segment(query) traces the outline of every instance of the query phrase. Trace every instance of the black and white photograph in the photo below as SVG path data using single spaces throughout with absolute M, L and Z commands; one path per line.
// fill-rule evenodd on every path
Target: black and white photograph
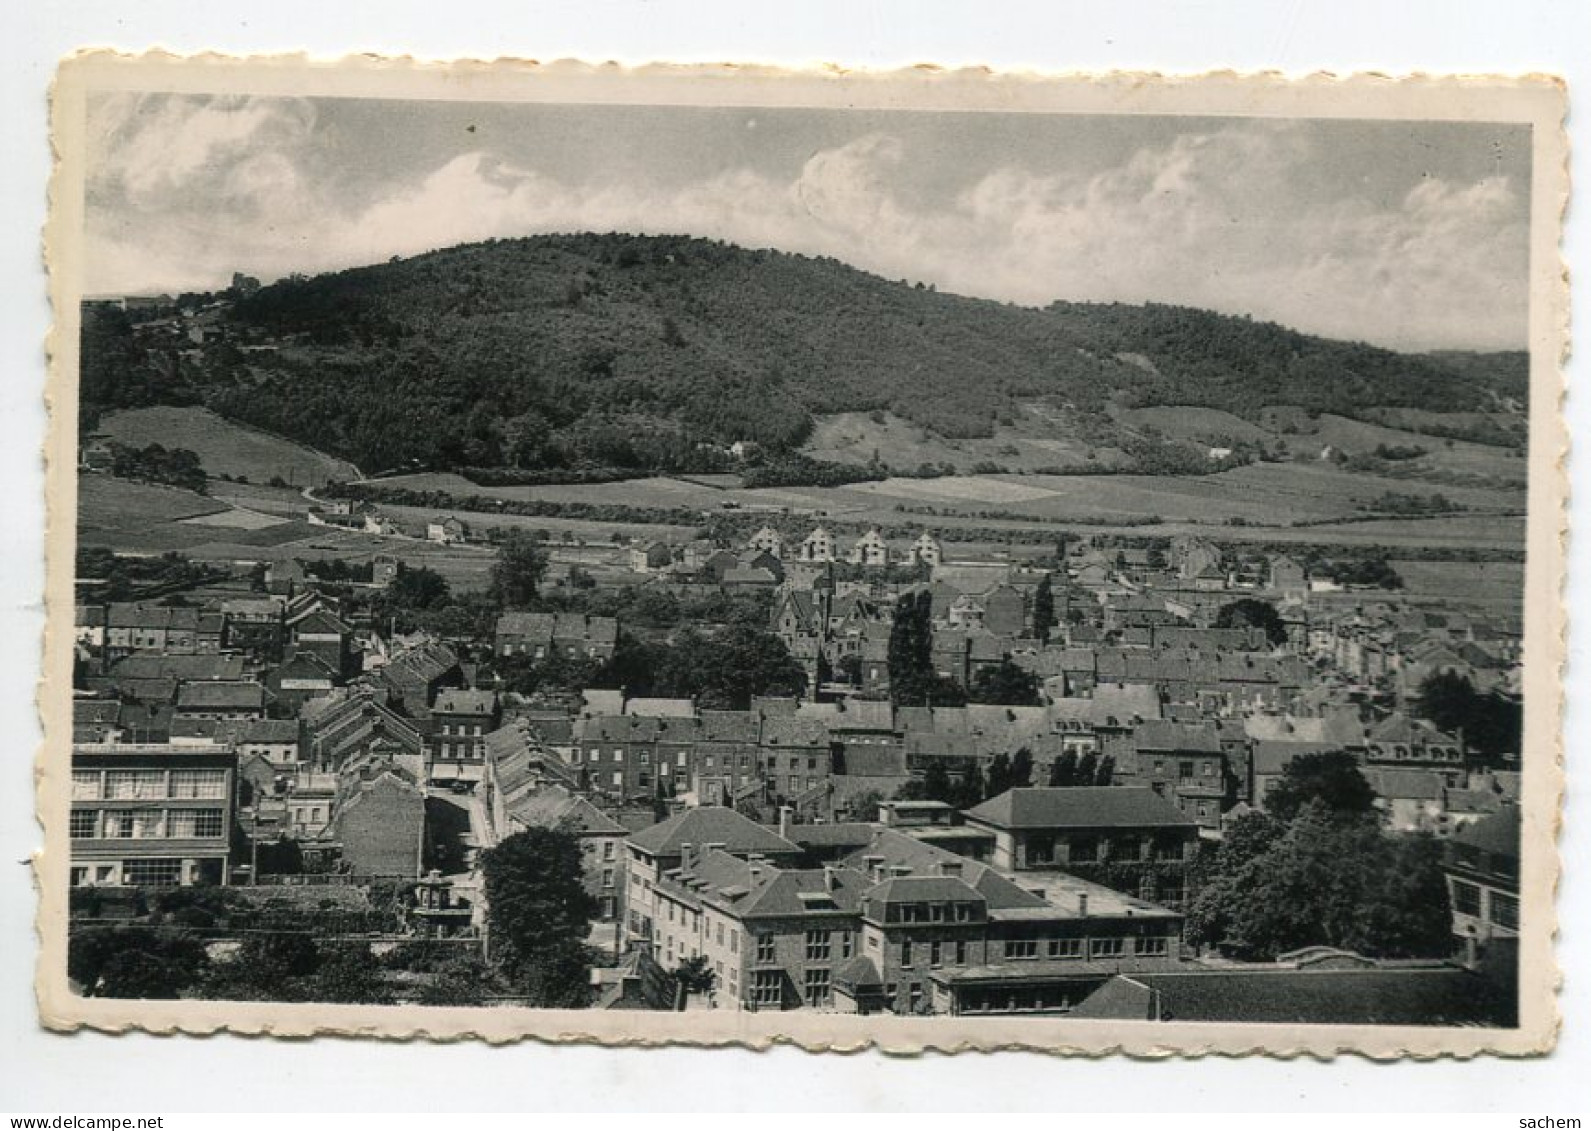
M 809 77 L 498 73 L 463 94 L 411 71 L 325 71 L 86 57 L 63 70 L 52 269 L 58 308 L 52 589 L 45 907 L 54 1023 L 248 1028 L 286 1006 L 298 1033 L 367 1024 L 410 1033 L 443 1016 L 464 1032 L 576 1032 L 617 1039 L 994 1041 L 1054 1047 L 1210 1047 L 1252 1025 L 1243 1047 L 1307 1048 L 1318 1026 L 1342 1047 L 1465 1051 L 1550 1045 L 1561 642 L 1557 279 L 1561 89 L 1527 81 L 1465 91 L 1198 81 L 1128 107 L 1117 85 L 881 77 L 836 91 Z

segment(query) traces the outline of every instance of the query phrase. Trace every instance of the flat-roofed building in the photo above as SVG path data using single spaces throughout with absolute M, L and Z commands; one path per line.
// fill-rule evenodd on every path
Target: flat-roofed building
M 198 883 L 225 884 L 229 877 L 228 861 L 234 812 L 236 756 L 231 747 L 222 744 L 90 743 L 73 745 L 69 831 L 71 847 L 70 879 L 73 886 L 182 886 Z

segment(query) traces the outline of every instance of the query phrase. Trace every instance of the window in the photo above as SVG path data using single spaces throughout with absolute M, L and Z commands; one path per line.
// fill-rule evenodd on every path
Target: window
M 1053 938 L 1048 941 L 1048 957 L 1053 958 L 1081 958 L 1083 951 L 1083 940 L 1079 938 Z
M 1078 838 L 1071 841 L 1069 848 L 1069 862 L 1078 863 L 1092 863 L 1097 862 L 1099 854 L 1099 845 L 1097 840 L 1093 838 Z
M 901 943 L 901 965 L 904 967 L 909 967 L 913 964 L 912 943 L 910 939 L 903 939 Z
M 729 945 L 731 954 L 737 954 L 739 951 L 739 931 L 732 928 L 729 932 Z
M 99 771 L 73 771 L 72 778 L 72 800 L 98 800 L 101 796 L 101 776 Z
M 725 930 L 723 922 L 719 921 L 716 925 L 716 939 L 717 943 L 721 948 L 725 943 Z
M 1195 766 L 1193 762 L 1188 760 L 1179 761 L 1178 772 L 1179 779 L 1183 780 L 1192 779 L 1195 775 Z
M 166 797 L 164 771 L 152 770 L 133 771 L 110 771 L 107 776 L 106 798 L 122 800 L 133 799 L 157 799 Z
M 1142 956 L 1165 956 L 1169 954 L 1169 939 L 1165 936 L 1143 936 L 1135 940 L 1135 954 Z
M 602 859 L 610 861 L 615 858 L 615 842 L 608 840 L 603 843 Z
M 593 763 L 597 762 L 600 757 L 600 749 L 593 749 L 589 751 L 588 760 Z
M 638 753 L 638 761 L 641 766 L 648 766 L 650 761 L 648 752 L 643 750 Z
M 1455 880 L 1452 884 L 1452 893 L 1453 905 L 1455 912 L 1465 915 L 1478 917 L 1480 913 L 1480 898 L 1479 889 L 1476 885 Z
M 133 886 L 176 886 L 181 883 L 182 873 L 182 861 L 178 859 L 151 858 L 151 859 L 125 861 L 123 865 L 123 883 Z
M 105 825 L 104 836 L 121 839 L 138 839 L 156 837 L 160 835 L 162 810 L 127 810 L 108 813 Z
M 854 948 L 854 935 L 849 932 L 842 932 L 840 935 L 841 951 L 841 959 L 848 959 L 853 956 Z
M 1007 959 L 1034 959 L 1038 957 L 1038 940 L 1029 938 L 1030 939 L 1007 939 L 1004 943 L 1004 954 Z
M 624 775 L 622 771 L 614 771 L 612 775 L 612 784 L 617 787 L 622 787 L 624 780 Z
M 69 823 L 69 834 L 72 839 L 92 839 L 98 835 L 98 824 L 100 814 L 98 810 L 91 810 L 73 809 L 70 814 Z
M 805 998 L 807 1005 L 815 1007 L 827 1004 L 830 997 L 830 971 L 824 967 L 805 971 Z
M 1512 930 L 1518 930 L 1518 897 L 1493 890 L 1490 897 L 1491 911 L 1491 921 L 1501 927 Z
M 752 999 L 757 1006 L 783 1006 L 783 973 L 777 970 L 755 971 L 753 976 Z
M 168 838 L 220 837 L 223 831 L 223 812 L 217 808 L 204 810 L 174 810 L 168 814 L 166 833 Z
M 613 868 L 605 868 L 602 873 L 602 887 L 609 890 L 615 886 L 615 873 Z
M 942 965 L 943 954 L 941 941 L 937 940 L 932 940 L 929 945 L 929 962 L 931 967 L 937 968 Z
M 757 963 L 771 963 L 776 961 L 776 941 L 774 935 L 757 935 L 756 958 Z
M 807 930 L 805 938 L 806 962 L 828 962 L 831 955 L 831 936 L 829 930 Z
M 1096 938 L 1091 940 L 1090 951 L 1090 956 L 1096 959 L 1121 957 L 1124 952 L 1124 941 L 1121 937 L 1114 938 Z
M 955 951 L 955 965 L 960 966 L 966 965 L 967 959 L 967 944 L 965 940 L 958 940 L 954 943 Z

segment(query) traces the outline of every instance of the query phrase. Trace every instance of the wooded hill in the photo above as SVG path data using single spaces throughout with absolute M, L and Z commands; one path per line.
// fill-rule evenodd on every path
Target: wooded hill
M 188 340 L 137 333 L 122 312 L 98 304 L 85 307 L 82 386 L 86 420 L 105 408 L 154 403 L 203 403 L 224 416 L 299 440 L 373 471 L 401 466 L 623 467 L 709 470 L 729 442 L 751 439 L 775 454 L 799 447 L 817 414 L 884 409 L 945 437 L 987 436 L 1035 399 L 1069 409 L 1088 426 L 1108 431 L 1105 405 L 1199 404 L 1253 418 L 1269 403 L 1347 414 L 1371 405 L 1483 410 L 1526 393 L 1523 354 L 1440 359 L 1302 335 L 1278 326 L 1184 308 L 1060 303 L 1042 310 L 950 295 L 868 274 L 838 262 L 689 238 L 583 234 L 489 241 L 232 294 L 218 333 L 195 352 Z M 180 305 L 198 308 L 207 296 L 184 296 Z

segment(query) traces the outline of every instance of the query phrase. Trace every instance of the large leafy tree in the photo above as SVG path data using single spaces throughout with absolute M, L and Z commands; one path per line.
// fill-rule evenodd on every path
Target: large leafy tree
M 806 673 L 777 636 L 749 626 L 737 624 L 711 635 L 688 627 L 659 649 L 655 688 L 666 694 L 696 698 L 701 706 L 711 709 L 747 709 L 755 696 L 773 695 L 790 697 L 801 695 L 807 684 Z
M 1189 939 L 1257 959 L 1268 959 L 1311 944 L 1339 947 L 1376 957 L 1442 957 L 1451 950 L 1450 913 L 1438 846 L 1429 836 L 1387 833 L 1373 815 L 1336 813 L 1316 798 L 1290 822 L 1252 813 L 1239 819 L 1203 874 L 1188 920 Z
M 1033 608 L 1032 635 L 1044 643 L 1048 642 L 1055 619 L 1055 603 L 1050 574 L 1045 574 L 1035 592 Z
M 548 556 L 540 543 L 530 531 L 515 528 L 507 532 L 498 548 L 496 560 L 491 568 L 489 588 L 490 596 L 501 606 L 507 608 L 523 608 L 530 605 L 535 599 L 548 567 Z
M 967 696 L 970 702 L 1014 706 L 1035 706 L 1040 704 L 1038 677 L 1005 658 L 997 665 L 982 669 L 972 680 L 967 690 Z
M 932 596 L 926 589 L 914 593 L 903 594 L 897 601 L 887 649 L 887 658 L 891 695 L 896 703 L 906 705 L 920 705 L 931 698 L 936 680 L 932 659 Z
M 1274 646 L 1284 644 L 1288 638 L 1286 628 L 1275 606 L 1266 601 L 1255 598 L 1244 598 L 1223 606 L 1218 612 L 1214 626 L 1221 628 L 1257 627 L 1263 629 L 1269 643 Z
M 1436 671 L 1422 680 L 1416 700 L 1416 707 L 1422 715 L 1443 731 L 1462 736 L 1466 747 L 1485 755 L 1519 754 L 1522 738 L 1522 711 L 1519 703 L 1494 694 L 1479 692 L 1466 676 L 1452 671 Z
M 175 999 L 201 979 L 209 964 L 201 939 L 184 931 L 131 929 L 93 925 L 72 932 L 68 947 L 68 973 L 82 987 L 83 996 L 148 999 Z
M 599 904 L 584 887 L 580 844 L 574 836 L 560 829 L 533 828 L 510 836 L 481 856 L 493 956 L 517 988 L 536 1005 L 546 1007 L 580 1007 L 588 1003 L 586 973 L 590 961 L 584 941 Z
M 1264 808 L 1273 816 L 1284 821 L 1293 819 L 1311 802 L 1320 802 L 1330 812 L 1349 816 L 1372 813 L 1376 795 L 1352 756 L 1343 750 L 1301 755 L 1287 765 L 1278 783 L 1264 798 Z

